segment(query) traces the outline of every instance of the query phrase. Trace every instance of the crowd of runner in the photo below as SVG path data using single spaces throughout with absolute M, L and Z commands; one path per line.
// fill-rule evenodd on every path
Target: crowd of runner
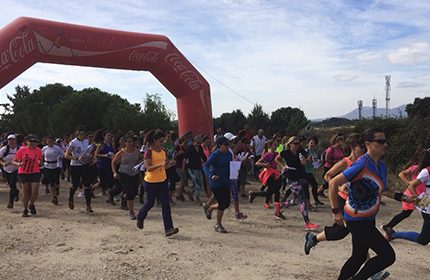
M 119 202 L 122 209 L 128 210 L 128 218 L 135 221 L 138 228 L 143 230 L 146 217 L 156 202 L 161 205 L 165 235 L 170 236 L 179 232 L 172 222 L 171 205 L 188 200 L 200 206 L 208 220 L 212 219 L 212 212 L 216 211 L 214 230 L 220 233 L 228 233 L 223 224 L 223 214 L 232 201 L 235 220 L 244 220 L 248 216 L 240 210 L 240 197 L 248 199 L 251 204 L 259 197 L 264 197 L 263 208 L 272 210 L 275 219 L 285 220 L 285 211 L 297 206 L 303 218 L 306 234 L 304 247 L 306 255 L 320 242 L 340 240 L 352 233 L 352 255 L 341 269 L 339 279 L 386 279 L 390 274 L 383 270 L 395 262 L 395 253 L 389 242 L 394 239 L 405 239 L 424 245 L 430 243 L 430 148 L 418 150 L 407 167 L 398 175 L 405 184 L 404 193 L 393 191 L 387 184 L 387 173 L 385 163 L 380 159 L 385 155 L 387 144 L 384 131 L 380 129 L 369 129 L 360 134 L 345 135 L 338 133 L 333 135 L 329 146 L 320 152 L 318 137 L 286 136 L 277 134 L 267 138 L 262 128 L 255 136 L 247 126 L 236 134 L 218 129 L 213 139 L 205 135 L 195 135 L 190 132 L 180 137 L 174 131 L 166 132 L 157 129 L 146 133 L 142 131 L 137 135 L 131 131 L 123 135 L 117 135 L 110 131 L 87 132 L 79 126 L 71 137 L 38 136 L 6 133 L 1 137 L 0 160 L 2 175 L 10 188 L 7 208 L 14 208 L 21 198 L 23 207 L 22 216 L 37 215 L 36 205 L 40 184 L 52 198 L 52 204 L 59 206 L 60 180 L 63 191 L 68 191 L 68 208 L 75 209 L 75 195 L 84 196 L 88 213 L 93 213 L 92 202 L 97 191 L 106 196 L 106 203 L 111 206 Z M 382 233 L 376 228 L 375 219 L 381 204 L 381 194 L 402 202 L 402 211 L 381 227 Z M 325 192 L 328 196 L 334 223 L 317 234 L 310 232 L 319 230 L 319 225 L 311 222 L 310 213 L 324 206 L 321 197 L 326 197 Z M 398 232 L 393 228 L 417 209 L 422 212 L 423 224 L 421 232 Z M 246 190 L 250 180 L 257 180 L 261 185 L 259 189 Z M 138 212 L 134 204 L 137 196 L 141 205 Z M 377 255 L 370 259 L 369 248 Z M 325 170 L 319 179 L 320 169 Z

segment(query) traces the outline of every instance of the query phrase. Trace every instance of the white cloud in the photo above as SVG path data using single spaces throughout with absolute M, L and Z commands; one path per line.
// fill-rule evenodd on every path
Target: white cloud
M 403 47 L 392 52 L 387 55 L 390 62 L 394 64 L 412 64 L 425 62 L 430 60 L 430 44 L 425 42 L 418 42 L 416 43 L 412 43 L 407 47 Z

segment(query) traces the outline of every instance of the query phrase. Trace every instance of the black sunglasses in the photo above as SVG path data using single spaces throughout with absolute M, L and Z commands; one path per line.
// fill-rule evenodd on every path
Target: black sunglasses
M 371 142 L 375 142 L 379 144 L 383 145 L 387 143 L 386 139 L 373 139 L 375 140 L 371 140 Z

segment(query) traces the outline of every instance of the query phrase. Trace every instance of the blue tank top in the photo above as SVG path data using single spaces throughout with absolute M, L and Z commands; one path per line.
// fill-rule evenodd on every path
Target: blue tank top
M 97 167 L 100 169 L 106 168 L 111 166 L 112 158 L 114 154 L 114 149 L 112 145 L 109 146 L 105 144 L 100 144 L 104 146 L 103 147 L 100 151 L 99 153 L 102 154 L 106 154 L 111 153 L 112 155 L 112 157 L 100 157 L 97 162 Z

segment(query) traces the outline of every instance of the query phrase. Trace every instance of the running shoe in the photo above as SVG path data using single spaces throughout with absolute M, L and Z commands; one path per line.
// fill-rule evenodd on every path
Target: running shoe
M 387 271 L 383 271 L 379 272 L 375 274 L 370 277 L 371 280 L 383 280 L 389 277 L 390 275 L 391 274 Z
M 36 215 L 37 214 L 36 209 L 34 204 L 30 204 L 29 207 L 30 212 L 32 215 Z
M 211 220 L 212 216 L 212 211 L 207 203 L 203 203 L 202 206 L 204 212 L 207 219 L 210 220 Z
M 69 208 L 73 210 L 74 208 L 74 201 L 73 200 L 69 200 L 68 207 L 69 205 Z
M 25 209 L 22 214 L 22 217 L 29 217 L 28 212 L 28 211 L 29 210 Z
M 319 200 L 315 200 L 315 205 L 318 206 L 322 206 L 325 204 Z
M 222 233 L 228 233 L 228 231 L 221 225 L 216 225 L 214 226 L 215 232 Z
M 304 250 L 306 255 L 309 255 L 311 249 L 317 245 L 314 238 L 316 238 L 316 234 L 308 232 L 305 237 L 305 241 Z
M 272 208 L 270 204 L 268 203 L 264 203 L 263 207 L 266 209 L 268 209 Z
M 93 209 L 89 206 L 87 206 L 86 211 L 88 213 L 94 213 Z
M 249 191 L 249 196 L 248 194 L 249 202 L 252 203 L 253 203 L 254 200 L 256 196 L 255 192 L 251 191 Z
M 14 205 L 14 203 L 13 202 L 9 202 L 7 205 L 7 208 L 12 209 Z
M 277 214 L 279 215 L 275 215 L 275 218 L 279 220 L 284 220 L 287 218 L 281 213 Z
M 55 205 L 58 205 L 58 198 L 56 197 L 54 197 L 51 202 Z
M 243 220 L 247 218 L 248 216 L 245 214 L 241 212 L 237 213 L 239 214 L 235 214 L 235 219 L 238 220 Z
M 168 237 L 178 233 L 179 231 L 179 229 L 177 228 L 172 228 L 170 229 L 165 232 L 165 236 Z
M 130 220 L 136 220 L 136 216 L 134 212 L 130 212 L 132 213 L 128 213 L 130 214 L 128 215 Z
M 306 222 L 305 229 L 308 230 L 315 230 L 319 228 L 320 227 L 316 224 L 314 224 L 310 222 L 308 222 L 307 224 Z
M 144 221 L 143 219 L 139 219 L 138 216 L 136 220 L 136 225 L 139 229 L 143 229 L 144 227 Z

